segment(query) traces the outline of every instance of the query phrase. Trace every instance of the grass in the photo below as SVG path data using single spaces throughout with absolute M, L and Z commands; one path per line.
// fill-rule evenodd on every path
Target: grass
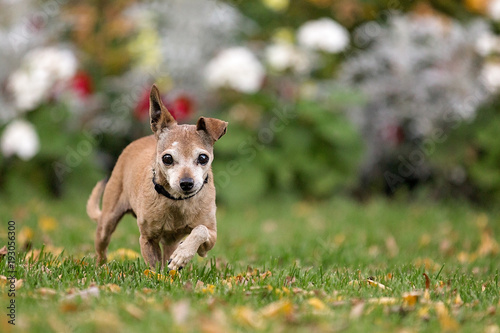
M 82 196 L 62 201 L 27 199 L 23 202 L 1 201 L 0 214 L 16 221 L 17 247 L 31 246 L 32 252 L 21 251 L 18 256 L 17 278 L 22 280 L 16 294 L 16 331 L 35 332 L 138 332 L 146 330 L 176 332 L 290 332 L 441 331 L 498 332 L 500 325 L 499 249 L 497 240 L 500 233 L 499 212 L 493 210 L 488 212 L 463 204 L 374 200 L 364 205 L 340 197 L 324 203 L 297 202 L 275 199 L 241 207 L 223 207 L 218 210 L 219 241 L 206 259 L 195 257 L 190 265 L 180 272 L 151 272 L 137 255 L 139 234 L 133 218 L 128 216 L 120 223 L 112 239 L 109 252 L 116 257 L 105 266 L 95 268 L 93 256 L 93 236 L 96 225 L 85 216 L 84 207 L 86 192 Z M 10 299 L 7 292 L 9 283 L 3 282 L 0 304 L 5 313 Z M 2 313 L 0 332 L 12 330 Z M 0 264 L 0 275 L 8 276 L 5 257 Z M 6 240 L 7 228 L 3 223 L 0 241 Z

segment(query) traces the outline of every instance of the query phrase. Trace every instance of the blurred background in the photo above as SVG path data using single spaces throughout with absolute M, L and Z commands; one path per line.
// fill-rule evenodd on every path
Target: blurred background
M 228 134 L 216 144 L 215 178 L 220 206 L 256 205 L 263 200 L 325 200 L 338 195 L 365 202 L 374 196 L 447 200 L 459 198 L 480 205 L 491 205 L 500 199 L 499 89 L 500 85 L 500 0 L 475 0 L 387 1 L 375 0 L 302 0 L 212 1 L 205 0 L 147 1 L 0 0 L 0 200 L 8 202 L 28 202 L 32 199 L 80 201 L 82 207 L 95 182 L 109 174 L 121 150 L 133 140 L 151 133 L 148 123 L 148 93 L 153 82 L 159 86 L 168 109 L 180 123 L 194 123 L 199 116 L 217 117 L 229 122 Z

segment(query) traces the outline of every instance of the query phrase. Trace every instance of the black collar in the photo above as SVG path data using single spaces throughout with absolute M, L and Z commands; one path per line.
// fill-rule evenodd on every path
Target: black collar
M 193 197 L 200 192 L 203 188 L 204 184 L 208 183 L 208 179 L 209 179 L 208 175 L 207 175 L 201 188 L 195 193 L 190 196 L 186 197 L 179 197 L 177 198 L 173 196 L 161 185 L 157 183 L 156 184 L 155 178 L 156 176 L 155 169 L 153 169 L 153 176 L 152 181 L 154 185 L 154 187 L 157 193 L 162 195 L 172 200 L 176 200 L 176 201 L 189 199 Z

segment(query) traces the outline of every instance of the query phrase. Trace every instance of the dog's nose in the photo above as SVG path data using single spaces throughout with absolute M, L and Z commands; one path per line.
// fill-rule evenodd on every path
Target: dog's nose
M 191 190 L 194 186 L 194 180 L 191 178 L 182 178 L 180 181 L 180 186 L 183 191 L 187 191 Z

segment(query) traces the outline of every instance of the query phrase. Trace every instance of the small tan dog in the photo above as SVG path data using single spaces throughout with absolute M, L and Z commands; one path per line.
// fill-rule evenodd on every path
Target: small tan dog
M 216 217 L 215 189 L 211 167 L 214 143 L 226 133 L 227 122 L 212 118 L 200 117 L 196 125 L 179 125 L 163 104 L 157 87 L 153 84 L 150 95 L 150 114 L 151 128 L 154 134 L 134 141 L 124 149 L 117 162 L 108 181 L 99 181 L 91 193 L 87 206 L 87 212 L 90 218 L 97 222 L 95 244 L 97 264 L 103 264 L 107 261 L 106 253 L 110 238 L 122 216 L 128 212 L 136 216 L 140 234 L 140 246 L 142 255 L 147 263 L 153 268 L 160 262 L 162 269 L 167 264 L 169 269 L 180 269 L 188 263 L 196 253 L 203 257 L 213 248 L 217 238 Z M 102 195 L 102 212 L 98 206 Z

